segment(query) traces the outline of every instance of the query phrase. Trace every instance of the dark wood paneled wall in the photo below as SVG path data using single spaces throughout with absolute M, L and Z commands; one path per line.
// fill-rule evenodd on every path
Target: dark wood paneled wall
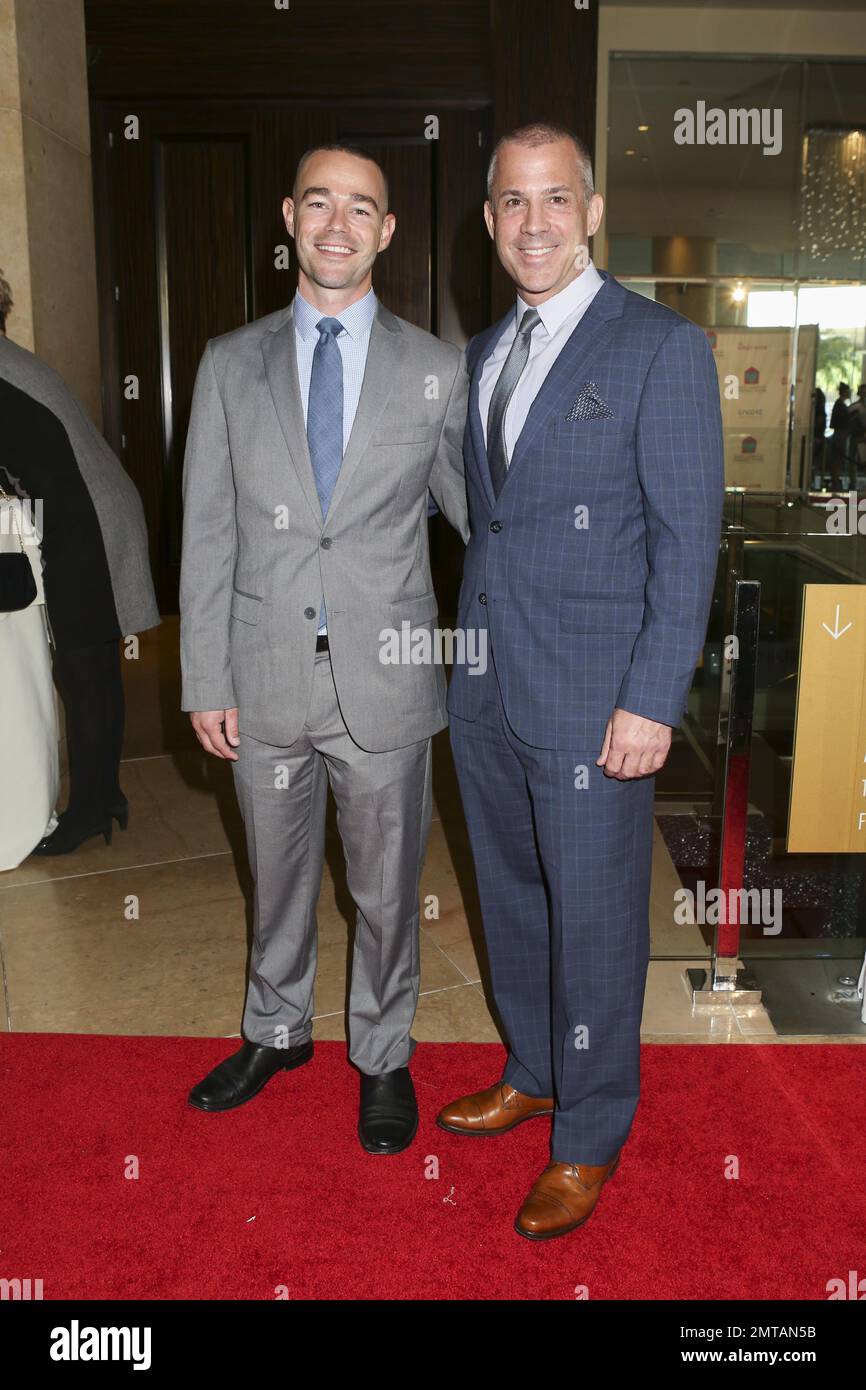
M 165 553 L 174 565 L 179 564 L 182 462 L 195 379 L 204 341 L 217 334 L 227 332 L 253 317 L 249 270 L 253 254 L 247 195 L 250 179 L 249 143 L 243 137 L 173 137 L 157 140 L 156 185 L 162 400 L 166 494 L 165 499 Z M 193 252 L 195 273 L 188 271 Z
M 577 10 L 572 0 L 491 0 L 491 48 L 493 67 L 493 140 L 518 125 L 534 121 L 550 121 L 575 131 L 592 152 L 595 142 L 596 74 L 598 35 L 598 0 L 591 0 L 587 10 Z M 495 319 L 505 312 L 513 292 L 505 274 L 494 258 L 492 290 L 492 312 Z
M 460 105 L 488 102 L 491 90 L 490 0 L 292 0 L 288 9 L 276 10 L 274 0 L 85 0 L 91 95 L 96 99 L 146 100 L 157 94 L 164 98 L 270 97 L 320 102 L 336 100 L 423 101 L 431 98 Z M 551 0 L 537 0 L 536 11 L 546 10 Z
M 282 11 L 266 0 L 85 0 L 92 116 L 106 432 L 143 495 L 164 611 L 176 606 L 182 454 L 195 369 L 206 338 L 286 305 L 295 287 L 294 257 L 280 265 L 278 249 L 290 243 L 279 211 L 301 153 L 313 144 L 342 140 L 363 145 L 383 163 L 389 176 L 398 234 L 375 268 L 376 292 L 394 311 L 461 345 L 505 309 L 512 291 L 492 258 L 481 214 L 486 166 L 494 136 L 526 120 L 551 119 L 576 127 L 591 146 L 594 139 L 596 13 L 576 10 L 570 0 L 294 0 Z M 138 139 L 125 139 L 125 118 L 138 117 Z M 439 121 L 438 140 L 427 139 L 429 115 Z M 130 374 L 139 378 L 138 398 L 123 387 Z

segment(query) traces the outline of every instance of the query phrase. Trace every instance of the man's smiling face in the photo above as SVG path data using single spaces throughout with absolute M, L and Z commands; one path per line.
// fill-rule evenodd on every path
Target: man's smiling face
M 376 255 L 390 243 L 395 225 L 395 217 L 386 211 L 386 190 L 382 176 L 375 162 L 350 153 L 320 150 L 313 153 L 299 168 L 293 196 L 284 201 L 283 208 L 287 229 L 294 239 L 302 286 L 304 279 L 325 290 L 366 293 Z
M 604 201 L 595 193 L 586 204 L 582 169 L 573 143 L 565 139 L 530 147 L 508 141 L 497 153 L 491 196 L 484 209 L 485 220 L 500 260 L 526 303 L 536 305 L 552 297 L 574 279 L 588 264 L 588 239 L 599 227 Z

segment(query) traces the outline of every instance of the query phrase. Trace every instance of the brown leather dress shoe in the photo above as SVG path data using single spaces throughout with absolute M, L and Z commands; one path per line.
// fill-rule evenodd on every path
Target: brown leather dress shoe
M 444 1108 L 437 1118 L 437 1125 L 450 1133 L 478 1135 L 483 1137 L 505 1133 L 524 1121 L 539 1116 L 552 1114 L 555 1102 L 551 1099 L 526 1096 L 503 1081 L 489 1088 L 459 1099 Z
M 552 1162 L 537 1179 L 524 1202 L 515 1222 L 515 1229 L 520 1235 L 533 1240 L 546 1240 L 567 1234 L 583 1224 L 591 1215 L 598 1201 L 603 1184 L 616 1172 L 620 1157 L 619 1152 L 609 1164 L 594 1166 Z

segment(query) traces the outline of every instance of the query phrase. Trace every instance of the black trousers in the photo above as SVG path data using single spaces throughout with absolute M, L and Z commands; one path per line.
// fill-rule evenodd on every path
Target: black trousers
M 123 739 L 125 706 L 120 664 L 120 640 L 114 640 L 54 652 L 53 664 L 54 678 L 65 708 L 70 780 L 70 792 L 66 812 L 76 816 L 101 815 L 120 804 L 124 798 L 119 783 L 119 766 Z

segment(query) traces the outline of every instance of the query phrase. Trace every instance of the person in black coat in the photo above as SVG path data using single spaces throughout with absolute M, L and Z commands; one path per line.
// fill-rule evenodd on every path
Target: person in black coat
M 120 661 L 120 637 L 160 623 L 150 572 L 141 502 L 130 478 L 59 377 L 35 357 L 0 337 L 0 480 L 7 492 L 41 503 L 40 526 L 46 611 L 53 648 L 53 674 L 65 708 L 69 767 L 69 800 L 54 831 L 37 844 L 34 854 L 65 854 L 98 833 L 110 844 L 114 818 L 125 829 L 129 806 L 118 782 L 124 722 L 124 700 Z M 124 556 L 124 573 L 118 571 L 117 556 Z
M 840 382 L 838 386 L 838 395 L 831 414 L 830 427 L 833 432 L 829 444 L 829 455 L 832 489 L 838 489 L 841 484 L 841 474 L 843 467 L 847 470 L 849 465 L 850 421 L 848 404 L 850 397 L 850 387 L 846 382 Z
M 4 486 L 41 502 L 43 575 L 48 620 L 54 646 L 53 661 L 55 680 L 66 710 L 71 797 L 55 831 L 35 848 L 34 854 L 67 852 L 100 830 L 110 842 L 112 817 L 126 825 L 127 805 L 118 778 L 124 719 L 124 701 L 119 662 L 120 633 L 101 534 L 92 502 L 77 467 L 67 433 L 50 410 L 7 381 L 0 379 L 0 418 L 2 422 Z
M 812 447 L 812 476 L 819 488 L 823 482 L 823 466 L 826 424 L 826 396 L 822 389 L 816 385 L 813 394 L 813 424 Z

